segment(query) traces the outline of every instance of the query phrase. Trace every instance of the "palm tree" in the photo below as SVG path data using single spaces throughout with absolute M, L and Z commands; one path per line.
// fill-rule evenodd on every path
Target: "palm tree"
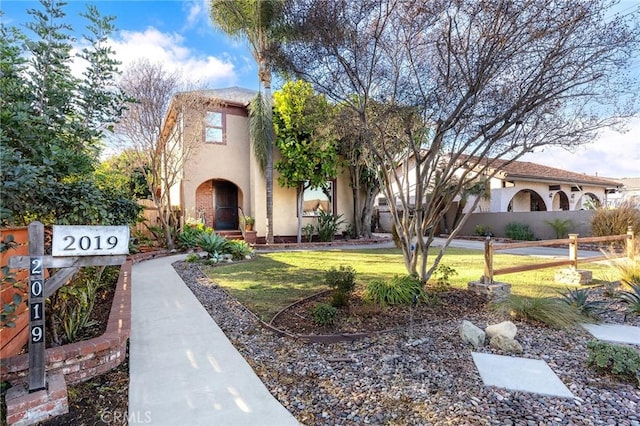
M 229 36 L 247 40 L 252 49 L 252 53 L 258 65 L 258 75 L 260 83 L 260 90 L 257 96 L 250 105 L 250 133 L 255 153 L 262 166 L 266 181 L 267 243 L 273 243 L 273 147 L 274 135 L 272 119 L 271 64 L 269 55 L 274 49 L 279 37 L 285 0 L 211 0 L 211 6 L 210 13 L 213 24 L 219 28 Z

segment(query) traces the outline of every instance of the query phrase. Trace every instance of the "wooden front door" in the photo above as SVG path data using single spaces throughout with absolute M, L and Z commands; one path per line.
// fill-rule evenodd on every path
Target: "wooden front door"
M 215 204 L 215 222 L 214 226 L 216 230 L 233 230 L 238 229 L 238 201 L 237 188 L 233 183 L 221 181 L 214 182 Z

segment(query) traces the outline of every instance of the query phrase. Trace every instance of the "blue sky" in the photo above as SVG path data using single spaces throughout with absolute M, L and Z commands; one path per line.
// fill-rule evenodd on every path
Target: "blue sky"
M 249 51 L 243 41 L 232 40 L 211 26 L 205 0 L 177 1 L 133 1 L 121 0 L 83 1 L 71 0 L 63 9 L 66 13 L 66 20 L 71 24 L 79 36 L 84 29 L 85 20 L 78 15 L 84 11 L 86 3 L 95 4 L 102 15 L 112 15 L 116 17 L 115 25 L 117 29 L 112 41 L 123 68 L 137 58 L 146 57 L 155 62 L 162 62 L 168 69 L 181 69 L 186 77 L 200 85 L 219 88 L 238 85 L 244 87 L 258 89 L 257 68 Z M 26 11 L 30 8 L 40 9 L 40 2 L 23 0 L 1 0 L 0 7 L 4 13 L 3 20 L 5 24 L 20 26 L 31 19 Z
M 70 0 L 64 9 L 67 14 L 66 18 L 78 33 L 82 32 L 84 21 L 78 14 L 85 10 L 85 3 L 95 4 L 103 15 L 114 15 L 117 30 L 113 37 L 112 44 L 124 68 L 136 58 L 146 57 L 155 62 L 161 62 L 169 69 L 179 69 L 198 86 L 213 88 L 239 86 L 254 89 L 258 89 L 257 67 L 244 41 L 232 40 L 212 27 L 208 13 L 206 0 L 150 0 L 144 1 L 126 0 L 82 1 Z M 622 134 L 608 130 L 603 131 L 597 140 L 571 153 L 561 149 L 550 148 L 541 153 L 529 154 L 524 160 L 587 174 L 619 178 L 640 176 L 640 117 L 635 117 L 627 123 L 627 132 Z M 4 13 L 2 19 L 5 25 L 20 26 L 29 20 L 26 9 L 40 7 L 39 2 L 24 0 L 0 0 L 0 8 Z M 622 0 L 616 10 L 626 13 L 640 9 L 640 0 Z M 640 58 L 635 63 L 633 71 L 640 74 Z

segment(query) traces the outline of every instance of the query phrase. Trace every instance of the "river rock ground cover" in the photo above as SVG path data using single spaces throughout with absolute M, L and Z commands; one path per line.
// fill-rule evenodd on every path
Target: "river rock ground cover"
M 632 383 L 619 381 L 586 368 L 586 344 L 592 337 L 581 329 L 560 331 L 516 321 L 518 332 L 517 339 L 524 348 L 523 358 L 544 359 L 577 398 L 567 399 L 484 387 L 472 360 L 470 348 L 460 341 L 458 327 L 464 318 L 481 327 L 506 319 L 487 310 L 485 299 L 459 290 L 439 295 L 440 303 L 435 305 L 418 304 L 413 317 L 413 330 L 409 326 L 409 307 L 391 311 L 368 310 L 356 302 L 352 308 L 352 316 L 342 314 L 334 328 L 318 328 L 311 323 L 308 308 L 322 298 L 312 299 L 284 312 L 274 325 L 296 334 L 344 332 L 371 330 L 394 330 L 355 341 L 329 344 L 309 343 L 278 335 L 261 326 L 253 315 L 203 274 L 197 265 L 180 262 L 173 265 L 181 277 L 275 396 L 301 423 L 309 425 L 349 425 L 372 424 L 406 425 L 640 425 L 640 390 Z M 127 425 L 128 382 L 128 366 L 126 362 L 118 368 L 84 383 L 70 386 L 70 414 L 49 420 L 46 425 Z M 625 318 L 621 304 L 614 304 L 604 319 L 608 322 L 640 326 L 640 317 Z M 483 347 L 482 352 L 501 354 L 493 349 Z M 601 290 L 594 290 L 594 296 L 604 300 Z
M 368 323 L 378 330 L 395 330 L 348 342 L 328 343 L 307 343 L 300 340 L 281 336 L 261 326 L 254 316 L 201 272 L 197 265 L 179 262 L 173 265 L 187 285 L 274 395 L 304 425 L 358 425 L 362 424 L 423 425 L 640 425 L 640 391 L 635 383 L 621 381 L 597 373 L 586 367 L 587 352 L 586 344 L 592 337 L 583 329 L 555 330 L 539 325 L 517 322 L 518 334 L 516 338 L 524 347 L 522 357 L 545 360 L 576 398 L 560 398 L 484 386 L 472 360 L 471 350 L 459 337 L 460 322 L 466 319 L 482 328 L 506 319 L 486 309 L 486 301 L 460 290 L 441 294 L 437 305 L 417 305 L 411 329 L 407 307 L 396 315 L 364 313 L 365 319 L 339 321 L 336 329 L 323 329 L 320 333 L 361 331 Z M 280 318 L 276 325 L 293 333 L 309 333 L 308 305 L 300 304 Z M 620 305 L 615 303 L 605 319 L 610 322 L 640 325 L 637 318 L 625 318 Z M 487 347 L 478 351 L 503 355 L 508 355 Z M 367 323 L 367 315 L 378 318 Z M 602 291 L 595 291 L 597 297 L 602 297 Z

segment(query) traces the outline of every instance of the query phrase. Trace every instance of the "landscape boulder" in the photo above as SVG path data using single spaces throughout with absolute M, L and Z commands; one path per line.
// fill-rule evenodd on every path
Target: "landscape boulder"
M 514 339 L 499 335 L 493 336 L 490 341 L 490 347 L 504 351 L 508 353 L 514 353 L 518 354 L 523 352 L 522 346 Z
M 488 326 L 485 330 L 486 336 L 490 338 L 490 339 L 496 336 L 502 336 L 510 339 L 514 339 L 517 333 L 517 327 L 510 321 L 505 321 L 500 323 Z
M 486 335 L 484 331 L 467 320 L 463 320 L 463 321 L 460 327 L 460 335 L 464 343 L 471 344 L 474 348 L 478 348 L 484 345 Z

